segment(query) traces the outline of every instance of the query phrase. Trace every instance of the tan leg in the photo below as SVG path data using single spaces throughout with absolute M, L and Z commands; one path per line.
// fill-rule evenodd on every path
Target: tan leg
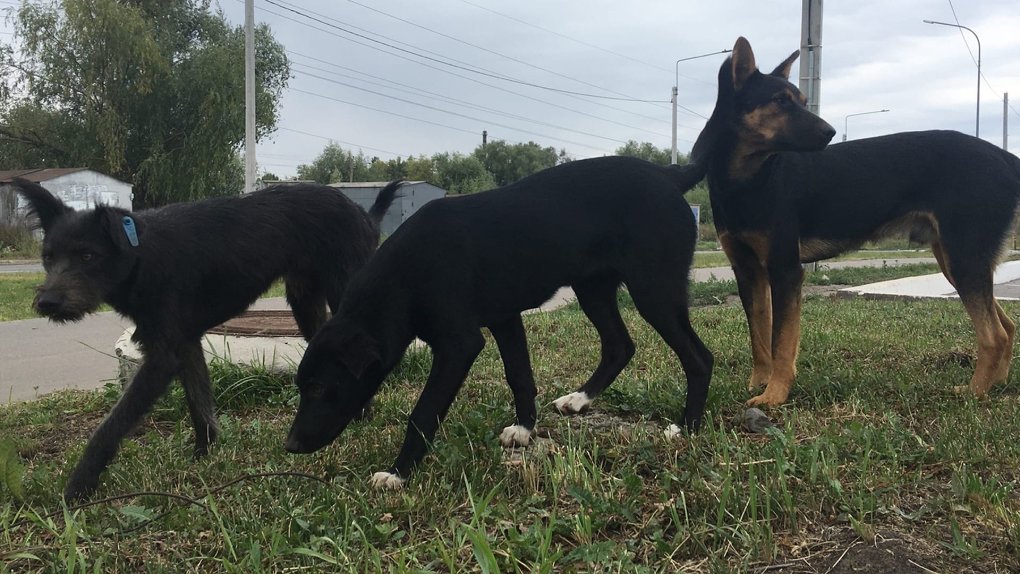
M 977 365 L 969 388 L 976 396 L 984 396 L 994 384 L 1004 381 L 1012 351 L 1012 334 L 1002 319 L 1004 318 L 1012 325 L 1012 321 L 1005 314 L 991 296 L 984 298 L 967 297 L 962 300 L 974 326 L 978 345 Z
M 999 320 L 1008 337 L 1006 346 L 995 369 L 995 380 L 998 382 L 1003 382 L 1007 380 L 1010 366 L 1013 355 L 1016 327 L 1014 322 L 996 301 L 994 305 Z
M 796 375 L 796 362 L 799 350 L 801 302 L 801 286 L 798 281 L 785 298 L 785 310 L 776 314 L 783 318 L 775 330 L 773 350 L 772 374 L 763 393 L 746 402 L 751 406 L 760 405 L 773 406 L 782 404 L 786 401 Z
M 771 289 L 769 284 L 767 271 L 753 247 L 737 241 L 727 232 L 719 233 L 719 241 L 734 270 L 741 299 L 749 328 L 753 365 L 748 387 L 750 391 L 766 385 L 772 373 L 772 332 L 773 326 Z

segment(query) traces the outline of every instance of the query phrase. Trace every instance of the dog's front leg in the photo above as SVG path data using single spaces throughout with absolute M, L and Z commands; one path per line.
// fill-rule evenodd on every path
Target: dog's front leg
M 520 315 L 515 315 L 513 319 L 489 327 L 497 344 L 503 363 L 508 385 L 513 395 L 516 414 L 516 424 L 504 428 L 500 436 L 500 442 L 505 447 L 528 446 L 538 417 L 535 402 L 537 392 L 527 346 L 526 334 Z
M 773 367 L 772 341 L 773 321 L 772 294 L 767 270 L 760 256 L 748 245 L 733 239 L 731 235 L 724 232 L 719 235 L 720 243 L 732 265 L 738 288 L 738 292 L 746 317 L 749 329 L 753 362 L 748 387 L 750 391 L 767 385 L 772 375 Z
M 97 489 L 100 476 L 114 457 L 122 440 L 151 408 L 157 399 L 164 394 L 177 370 L 178 364 L 176 357 L 169 352 L 147 351 L 143 364 L 111 412 L 92 435 L 79 462 L 70 477 L 65 488 L 64 496 L 67 501 L 80 500 L 89 496 Z
M 393 465 L 388 471 L 375 473 L 371 481 L 372 486 L 379 488 L 400 488 L 424 456 L 450 406 L 463 383 L 472 364 L 484 346 L 484 339 L 478 330 L 456 337 L 448 337 L 442 340 L 429 341 L 433 351 L 433 364 L 428 379 L 416 405 L 411 413 L 403 445 Z
M 781 404 L 787 400 L 796 372 L 796 362 L 799 349 L 800 331 L 801 295 L 804 272 L 798 261 L 794 260 L 792 264 L 770 266 L 769 271 L 773 307 L 772 358 L 772 373 L 764 392 L 748 401 L 748 405 L 764 405 L 773 406 Z

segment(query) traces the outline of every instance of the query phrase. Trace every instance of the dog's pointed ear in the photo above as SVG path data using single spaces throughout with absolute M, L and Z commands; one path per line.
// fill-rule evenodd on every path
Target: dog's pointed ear
M 757 72 L 757 67 L 752 49 L 749 42 L 742 36 L 737 39 L 732 52 L 731 62 L 733 79 L 733 85 L 735 90 L 739 91 L 745 86 L 747 81 Z
M 379 345 L 375 339 L 363 331 L 359 330 L 344 337 L 340 341 L 337 351 L 339 359 L 348 370 L 356 377 L 360 379 L 369 368 L 381 361 Z
M 94 212 L 95 217 L 99 218 L 100 224 L 113 242 L 121 251 L 128 251 L 139 246 L 144 230 L 144 226 L 140 220 L 124 210 L 99 205 Z
M 38 217 L 39 225 L 45 233 L 48 233 L 55 221 L 74 210 L 64 204 L 61 200 L 37 183 L 16 177 L 13 181 L 13 186 L 16 190 L 29 204 L 29 211 Z
M 791 72 L 793 63 L 796 61 L 800 54 L 800 49 L 791 54 L 788 58 L 778 65 L 771 73 L 772 76 L 780 77 L 784 79 L 788 80 Z

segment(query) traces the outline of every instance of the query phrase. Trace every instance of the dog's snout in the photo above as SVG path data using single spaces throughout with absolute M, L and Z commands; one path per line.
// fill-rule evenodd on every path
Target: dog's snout
M 287 452 L 294 453 L 301 453 L 305 452 L 302 444 L 297 438 L 293 436 L 289 436 L 286 441 L 284 447 Z
M 821 130 L 823 135 L 824 139 L 828 141 L 832 139 L 836 135 L 836 130 L 832 126 L 827 123 L 825 123 Z
M 61 308 L 63 301 L 61 296 L 51 291 L 40 291 L 37 296 L 35 302 L 35 306 L 38 312 L 45 315 L 57 312 Z

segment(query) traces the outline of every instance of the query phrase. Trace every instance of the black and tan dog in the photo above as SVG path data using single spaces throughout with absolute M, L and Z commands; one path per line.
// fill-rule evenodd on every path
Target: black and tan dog
M 310 453 L 331 443 L 374 395 L 416 335 L 429 344 L 433 355 L 432 369 L 410 418 L 403 446 L 392 467 L 372 477 L 376 487 L 399 487 L 421 460 L 485 341 L 480 328 L 488 326 L 499 348 L 516 411 L 516 424 L 506 427 L 499 438 L 504 445 L 527 445 L 536 423 L 536 391 L 520 312 L 543 304 L 560 286 L 572 285 L 580 305 L 600 335 L 603 353 L 595 372 L 579 390 L 555 401 L 556 409 L 565 414 L 580 413 L 625 367 L 636 350 L 617 308 L 616 289 L 625 282 L 639 312 L 677 354 L 687 376 L 687 404 L 679 423 L 692 430 L 701 423 L 714 360 L 690 325 L 687 304 L 688 275 L 696 238 L 695 220 L 682 194 L 703 177 L 703 170 L 661 167 L 635 158 L 609 157 L 572 162 L 551 168 L 504 187 L 464 197 L 441 199 L 428 203 L 392 235 L 352 283 L 337 313 L 311 341 L 296 374 L 301 401 L 285 447 L 291 452 Z
M 766 387 L 749 404 L 778 405 L 787 399 L 795 374 L 800 335 L 802 263 L 832 257 L 881 236 L 906 231 L 913 240 L 929 242 L 943 272 L 956 289 L 977 331 L 978 362 L 969 388 L 975 395 L 984 395 L 993 384 L 1006 380 L 1012 355 L 1015 326 L 992 296 L 992 276 L 1014 222 L 1020 195 L 1020 160 L 980 139 L 949 131 L 908 132 L 826 146 L 835 132 L 831 126 L 805 109 L 805 97 L 787 80 L 796 52 L 769 74 L 758 72 L 750 45 L 741 37 L 720 70 L 717 106 L 692 151 L 692 160 L 707 167 L 713 214 L 720 241 L 733 267 L 750 330 L 753 361 L 750 388 Z
M 302 334 L 308 339 L 327 321 L 326 304 L 335 311 L 351 276 L 363 266 L 378 246 L 378 225 L 400 186 L 394 183 L 382 190 L 368 213 L 331 187 L 311 184 L 272 187 L 241 197 L 217 198 L 131 213 L 119 208 L 101 206 L 89 211 L 74 211 L 38 184 L 16 179 L 13 187 L 25 197 L 45 233 L 42 253 L 46 276 L 33 304 L 39 313 L 59 322 L 79 320 L 105 302 L 136 324 L 133 340 L 142 348 L 143 364 L 109 415 L 93 434 L 65 489 L 65 498 L 76 499 L 90 495 L 125 437 L 178 375 L 182 383 L 195 431 L 195 456 L 203 456 L 218 434 L 212 390 L 201 344 L 202 335 L 209 329 L 241 313 L 278 278 L 284 278 L 288 300 Z

